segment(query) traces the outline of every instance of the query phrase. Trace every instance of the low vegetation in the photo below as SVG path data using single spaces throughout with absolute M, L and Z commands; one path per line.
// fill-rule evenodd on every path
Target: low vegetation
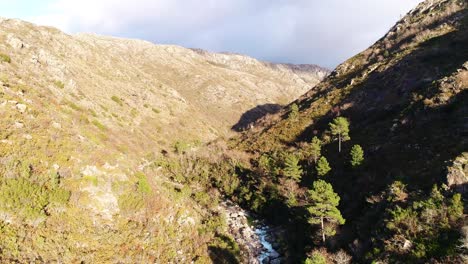
M 111 97 L 112 101 L 113 101 L 118 104 L 118 105 L 123 106 L 123 102 L 120 98 L 116 96 L 113 96 Z
M 275 247 L 289 263 L 465 263 L 467 258 L 466 183 L 459 183 L 460 175 L 466 175 L 466 152 L 467 74 L 466 62 L 468 41 L 466 2 L 452 0 L 440 1 L 423 12 L 416 10 L 375 45 L 339 66 L 323 83 L 277 113 L 265 117 L 238 137 L 202 143 L 220 134 L 220 129 L 208 122 L 197 122 L 208 116 L 199 114 L 185 95 L 169 88 L 172 84 L 158 84 L 132 79 L 129 97 L 119 91 L 120 83 L 105 82 L 112 94 L 93 94 L 94 86 L 86 87 L 84 78 L 77 81 L 55 82 L 32 70 L 1 72 L 0 96 L 0 263 L 56 262 L 58 258 L 65 263 L 107 263 L 130 262 L 153 263 L 235 263 L 248 262 L 230 230 L 220 203 L 228 199 L 279 230 Z M 106 77 L 126 79 L 103 70 L 89 76 L 99 84 Z M 210 118 L 216 118 L 218 104 L 206 110 Z M 150 76 L 140 69 L 137 76 Z M 80 72 L 71 64 L 66 65 L 74 71 Z M 1 54 L 0 62 L 11 63 L 6 60 Z M 15 65 L 0 66 L 7 69 Z
M 10 56 L 6 55 L 7 54 L 0 53 L 0 62 L 2 62 L 11 63 L 11 59 Z

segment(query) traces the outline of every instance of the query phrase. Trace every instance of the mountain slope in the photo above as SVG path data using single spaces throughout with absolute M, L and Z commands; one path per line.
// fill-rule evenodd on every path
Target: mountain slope
M 428 206 L 422 201 L 429 201 L 432 186 L 446 184 L 453 188 L 442 191 L 446 197 L 451 197 L 458 191 L 466 190 L 466 160 L 463 153 L 468 150 L 467 104 L 468 78 L 468 18 L 466 1 L 439 0 L 424 2 L 399 21 L 385 36 L 369 48 L 340 65 L 322 82 L 289 106 L 276 113 L 261 119 L 248 131 L 244 132 L 236 148 L 244 149 L 255 157 L 251 170 L 255 175 L 251 178 L 261 178 L 260 182 L 250 181 L 252 192 L 262 200 L 263 214 L 270 219 L 290 228 L 290 250 L 304 250 L 305 245 L 322 245 L 304 232 L 309 228 L 305 219 L 305 208 L 309 202 L 306 193 L 312 182 L 318 179 L 314 162 L 308 161 L 307 145 L 315 135 L 322 141 L 322 155 L 326 157 L 332 170 L 325 178 L 334 188 L 341 198 L 340 209 L 346 219 L 346 223 L 334 240 L 327 246 L 334 251 L 338 248 L 346 249 L 360 261 L 369 261 L 373 259 L 392 262 L 402 258 L 412 262 L 424 262 L 436 259 L 457 262 L 461 258 L 454 257 L 458 233 L 463 223 L 460 218 L 448 220 L 418 218 L 418 211 L 409 211 L 412 206 Z M 330 131 L 329 123 L 338 115 L 350 120 L 350 140 L 343 142 L 343 151 L 338 153 L 338 145 Z M 298 156 L 303 170 L 302 179 L 297 185 L 281 172 L 287 155 Z M 357 169 L 349 165 L 351 147 L 356 144 L 362 146 L 365 153 L 365 163 Z M 412 225 L 410 230 L 391 227 L 388 223 L 398 222 L 392 215 L 408 221 L 426 221 L 427 226 Z M 401 191 L 408 197 L 392 203 L 389 197 L 396 186 L 405 186 Z M 449 225 L 445 231 L 438 230 L 439 221 L 450 221 Z M 396 212 L 415 215 L 405 218 Z M 252 207 L 251 202 L 245 202 L 245 206 Z M 438 241 L 431 245 L 427 240 Z M 298 106 L 299 111 L 294 110 L 294 105 Z M 277 167 L 269 171 L 270 166 Z
M 133 121 L 137 127 L 142 122 L 157 118 L 160 128 L 171 126 L 172 130 L 163 129 L 159 132 L 164 140 L 169 141 L 177 136 L 205 141 L 227 133 L 245 111 L 263 104 L 284 104 L 307 91 L 317 83 L 327 74 L 326 70 L 313 66 L 297 75 L 290 67 L 265 63 L 240 55 L 215 54 L 195 51 L 176 46 L 156 45 L 144 41 L 120 39 L 86 34 L 71 36 L 50 28 L 38 27 L 24 22 L 2 19 L 2 52 L 12 57 L 12 65 L 22 65 L 17 68 L 19 75 L 29 76 L 32 81 L 39 82 L 54 93 L 56 100 L 74 94 L 77 98 L 73 99 L 77 105 L 83 105 L 93 109 L 98 115 L 102 110 L 99 105 L 112 105 L 111 96 L 123 100 L 124 108 L 111 107 L 109 111 L 125 111 L 125 116 L 135 109 L 138 113 Z M 111 118 L 101 121 L 110 126 L 116 121 Z M 53 82 L 63 84 L 63 90 L 57 89 Z M 154 113 L 153 108 L 159 113 Z
M 231 133 L 231 129 L 245 111 L 262 104 L 284 104 L 314 86 L 328 71 L 312 66 L 297 73 L 292 67 L 265 63 L 244 56 L 202 53 L 176 46 L 154 45 L 144 41 L 120 39 L 86 34 L 67 35 L 53 28 L 40 27 L 18 20 L 0 19 L 0 262 L 133 263 L 137 262 L 180 263 L 188 262 L 209 263 L 213 248 L 238 254 L 238 246 L 232 242 L 215 192 L 203 193 L 195 187 L 180 185 L 161 170 L 165 157 L 195 149 L 203 142 Z
M 394 146 L 398 148 L 411 142 L 416 145 L 408 146 L 412 159 L 402 159 L 397 162 L 414 162 L 415 156 L 421 156 L 415 166 L 421 167 L 422 158 L 430 164 L 436 160 L 428 161 L 426 154 L 437 160 L 438 171 L 428 167 L 426 173 L 440 174 L 444 160 L 450 159 L 466 149 L 466 123 L 463 104 L 467 86 L 466 62 L 468 57 L 466 46 L 466 11 L 462 2 L 456 1 L 426 1 L 393 27 L 386 36 L 366 50 L 337 67 L 328 78 L 295 102 L 300 110 L 297 120 L 288 120 L 289 108 L 285 108 L 279 113 L 259 121 L 256 128 L 245 133 L 246 146 L 260 147 L 267 149 L 275 146 L 272 142 L 289 144 L 304 140 L 309 141 L 319 131 L 325 130 L 332 118 L 338 115 L 349 117 L 351 124 L 351 138 L 359 138 L 358 142 L 372 146 L 377 157 L 382 148 Z M 434 146 L 448 144 L 446 150 L 454 153 L 434 158 Z M 426 172 L 415 169 L 414 173 L 423 177 Z M 433 133 L 420 137 L 429 128 Z M 403 167 L 411 168 L 410 163 Z

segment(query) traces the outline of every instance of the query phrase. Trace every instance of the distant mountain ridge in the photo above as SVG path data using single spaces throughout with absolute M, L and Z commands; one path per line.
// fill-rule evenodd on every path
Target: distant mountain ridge
M 101 36 L 94 34 L 86 34 L 66 35 L 55 29 L 47 27 L 39 27 L 19 20 L 1 19 L 1 31 L 3 39 L 7 45 L 0 48 L 13 58 L 13 63 L 20 63 L 34 71 L 46 71 L 51 79 L 57 79 L 65 84 L 65 88 L 84 89 L 89 96 L 83 99 L 88 104 L 93 104 L 91 98 L 96 98 L 93 93 L 99 93 L 102 100 L 104 95 L 98 88 L 89 89 L 97 84 L 108 87 L 108 100 L 112 96 L 111 92 L 115 87 L 115 93 L 129 96 L 135 88 L 137 93 L 144 93 L 154 101 L 148 103 L 161 108 L 162 123 L 175 122 L 183 116 L 167 115 L 168 104 L 172 104 L 173 112 L 180 108 L 190 109 L 191 117 L 199 117 L 198 121 L 206 121 L 205 128 L 212 127 L 199 135 L 201 140 L 212 139 L 217 136 L 228 133 L 231 126 L 235 124 L 242 113 L 258 105 L 269 103 L 284 104 L 306 92 L 326 76 L 330 71 L 317 66 L 298 66 L 294 69 L 288 65 L 265 63 L 249 57 L 240 55 L 230 55 L 189 49 L 171 45 L 156 45 L 146 41 Z M 153 86 L 154 92 L 167 94 L 164 99 L 152 96 L 148 91 Z M 146 99 L 140 98 L 133 102 L 133 108 L 140 108 Z M 191 130 L 205 129 L 194 125 Z M 32 59 L 36 61 L 36 66 L 31 64 Z M 191 126 L 196 122 L 189 122 Z

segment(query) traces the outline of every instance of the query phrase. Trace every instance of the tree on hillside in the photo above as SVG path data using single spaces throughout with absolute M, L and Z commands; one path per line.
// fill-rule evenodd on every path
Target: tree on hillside
M 284 166 L 283 172 L 284 176 L 294 179 L 296 181 L 300 181 L 302 172 L 303 172 L 301 166 L 297 163 L 299 163 L 299 158 L 292 154 L 290 154 L 286 156 Z
M 331 131 L 332 135 L 337 136 L 337 137 L 339 144 L 339 152 L 341 152 L 341 142 L 344 141 L 350 140 L 349 133 L 349 123 L 347 119 L 343 117 L 337 117 L 329 124 Z
M 341 225 L 345 223 L 345 221 L 337 207 L 339 204 L 340 198 L 334 191 L 332 185 L 328 183 L 323 180 L 318 180 L 313 183 L 312 189 L 308 191 L 308 196 L 310 203 L 307 209 L 310 215 L 308 222 L 312 224 L 321 224 L 322 239 L 325 244 L 326 236 L 334 235 L 335 231 L 334 229 L 325 228 L 325 221 L 333 223 L 337 223 Z
M 290 107 L 290 112 L 288 116 L 289 119 L 296 119 L 298 116 L 299 112 L 299 108 L 297 104 L 295 103 L 293 103 Z
M 317 137 L 316 136 L 312 139 L 311 143 L 306 146 L 304 151 L 310 166 L 310 162 L 312 159 L 314 163 L 317 163 L 317 161 L 321 154 L 321 140 Z
M 364 160 L 364 152 L 361 146 L 359 145 L 354 145 L 351 150 L 350 152 L 351 160 L 350 162 L 353 167 L 357 167 L 357 166 L 361 165 Z
M 318 161 L 316 165 L 317 174 L 320 176 L 323 176 L 327 174 L 331 169 L 329 164 L 327 160 L 323 155 Z

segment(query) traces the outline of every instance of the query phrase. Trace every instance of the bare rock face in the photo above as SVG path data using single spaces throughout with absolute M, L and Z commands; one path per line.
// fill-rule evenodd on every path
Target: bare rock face
M 465 152 L 454 160 L 453 165 L 448 168 L 448 172 L 447 179 L 448 186 L 464 194 L 468 193 L 468 153 Z
M 24 43 L 18 38 L 13 35 L 9 34 L 11 35 L 7 35 L 7 41 L 6 41 L 10 46 L 16 50 L 18 50 L 27 47 L 25 43 Z

